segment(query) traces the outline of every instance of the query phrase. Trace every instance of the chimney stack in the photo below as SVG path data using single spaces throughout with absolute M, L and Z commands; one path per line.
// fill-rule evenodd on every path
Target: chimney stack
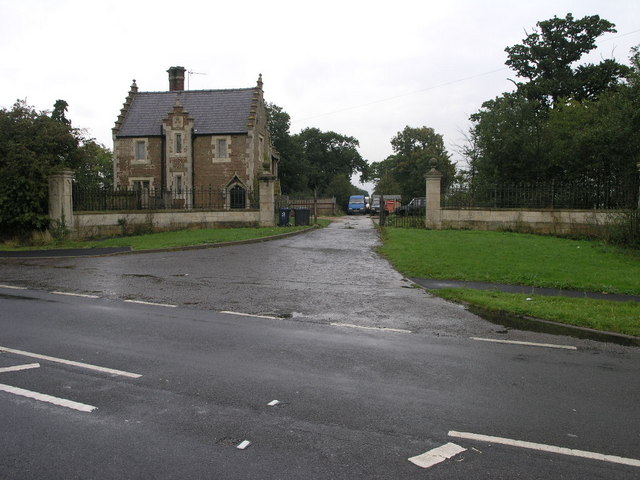
M 174 67 L 170 67 L 167 71 L 169 74 L 169 91 L 184 91 L 184 83 L 186 68 L 179 66 Z

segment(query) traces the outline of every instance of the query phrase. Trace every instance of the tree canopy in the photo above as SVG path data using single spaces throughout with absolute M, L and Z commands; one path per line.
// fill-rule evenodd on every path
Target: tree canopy
M 524 39 L 522 44 L 518 44 L 505 49 L 508 55 L 507 65 L 515 71 L 518 77 L 525 78 L 526 82 L 517 84 L 518 88 L 529 98 L 547 102 L 551 105 L 557 105 L 559 99 L 595 99 L 602 92 L 617 84 L 629 72 L 629 68 L 610 59 L 604 60 L 598 64 L 589 64 L 573 66 L 596 47 L 596 39 L 605 33 L 616 32 L 614 24 L 595 15 L 575 20 L 570 12 L 565 18 L 555 17 L 549 20 L 538 22 L 535 30 Z
M 597 37 L 608 32 L 615 32 L 613 24 L 595 15 L 575 20 L 570 13 L 564 18 L 556 18 L 538 23 L 536 28 L 521 44 L 506 48 L 509 58 L 506 62 L 522 80 L 515 91 L 484 102 L 481 109 L 471 116 L 472 126 L 464 152 L 469 160 L 469 178 L 476 182 L 521 183 L 557 181 L 603 190 L 615 185 L 628 184 L 629 191 L 634 190 L 633 182 L 637 182 L 636 164 L 640 159 L 638 50 L 634 49 L 630 68 L 609 59 L 596 64 L 579 64 L 584 55 L 595 48 Z
M 321 195 L 335 196 L 339 204 L 346 206 L 349 196 L 361 192 L 351 182 L 351 177 L 356 174 L 364 174 L 369 166 L 358 151 L 359 143 L 356 138 L 331 131 L 322 131 L 317 128 L 307 128 L 294 135 L 290 135 L 290 116 L 280 107 L 274 104 L 267 104 L 269 126 L 274 146 L 280 155 L 279 178 L 282 192 L 286 194 Z
M 97 183 L 109 184 L 112 172 L 109 150 L 98 144 L 93 140 L 84 138 L 81 131 L 74 129 L 65 115 L 67 104 L 64 100 L 58 100 L 52 112 L 39 112 L 22 101 L 17 101 L 11 109 L 0 108 L 0 236 L 22 235 L 34 230 L 41 230 L 48 226 L 48 176 L 56 170 L 70 169 L 78 171 L 77 183 L 84 185 Z
M 376 182 L 375 194 L 400 194 L 405 199 L 410 199 L 414 197 L 423 197 L 425 193 L 425 183 L 424 174 L 430 170 L 430 160 L 433 158 L 437 160 L 437 168 L 443 175 L 443 185 L 447 186 L 452 182 L 455 175 L 455 167 L 450 160 L 450 156 L 446 150 L 442 135 L 436 133 L 434 129 L 425 126 L 417 128 L 406 126 L 403 130 L 397 133 L 391 140 L 392 149 L 394 153 L 381 162 L 372 163 L 368 179 Z

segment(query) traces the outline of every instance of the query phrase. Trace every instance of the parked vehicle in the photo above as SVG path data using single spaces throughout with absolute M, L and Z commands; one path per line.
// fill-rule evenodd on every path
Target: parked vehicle
M 366 204 L 364 195 L 352 195 L 349 199 L 347 214 L 362 214 L 362 215 L 366 214 Z
M 373 215 L 375 215 L 379 213 L 380 207 L 380 195 L 372 195 L 371 200 L 370 210 Z
M 385 209 L 388 213 L 393 213 L 397 211 L 397 209 L 401 206 L 401 202 L 400 199 L 387 199 L 387 197 L 384 197 Z
M 426 197 L 415 197 L 408 204 L 401 207 L 397 209 L 396 213 L 401 216 L 408 215 L 419 215 L 425 213 L 426 203 Z
M 395 211 L 400 205 L 401 195 L 384 195 L 385 209 L 386 211 L 391 213 Z M 373 195 L 371 198 L 371 213 L 375 215 L 379 214 L 380 210 L 380 201 L 381 195 Z

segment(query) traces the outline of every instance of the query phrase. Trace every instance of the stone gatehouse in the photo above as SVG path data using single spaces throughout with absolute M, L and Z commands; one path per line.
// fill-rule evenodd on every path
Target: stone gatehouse
M 250 192 L 257 190 L 258 176 L 265 174 L 277 175 L 278 157 L 272 145 L 268 128 L 261 74 L 255 87 L 247 88 L 211 90 L 184 90 L 185 68 L 177 66 L 169 69 L 169 92 L 140 92 L 134 80 L 113 131 L 114 187 L 156 192 L 169 192 L 174 200 L 181 198 L 187 208 L 198 206 L 192 204 L 197 196 L 188 193 L 205 188 L 218 194 L 224 208 L 251 208 Z

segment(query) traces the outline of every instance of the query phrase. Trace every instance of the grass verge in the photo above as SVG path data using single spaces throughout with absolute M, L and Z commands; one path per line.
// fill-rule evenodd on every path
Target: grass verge
M 27 250 L 88 248 L 129 246 L 134 250 L 143 250 L 169 248 L 184 246 L 202 245 L 255 239 L 302 230 L 309 227 L 261 227 L 251 228 L 240 228 L 187 229 L 183 230 L 153 233 L 135 236 L 117 237 L 100 240 L 77 241 L 67 240 L 57 241 L 38 246 L 12 248 L 5 245 L 0 245 L 0 250 L 11 251 Z M 329 220 L 318 219 L 320 226 L 325 226 L 329 224 Z
M 380 251 L 407 277 L 449 279 L 513 284 L 611 293 L 640 294 L 640 254 L 586 240 L 571 240 L 554 237 L 502 232 L 404 229 L 398 228 L 385 228 L 383 236 L 384 244 Z
M 383 232 L 384 245 L 379 249 L 400 272 L 409 277 L 477 281 L 636 295 L 640 295 L 640 255 L 596 242 L 502 232 L 444 230 L 444 231 L 386 228 Z M 640 304 L 636 302 L 619 302 L 578 298 L 538 296 L 466 289 L 444 289 L 432 291 L 437 295 L 458 302 L 465 302 L 485 309 L 533 317 L 600 330 L 640 336 Z
M 578 298 L 536 296 L 521 294 L 514 294 L 492 291 L 484 291 L 459 288 L 461 289 L 443 289 L 435 291 L 437 295 L 450 300 L 463 303 L 469 303 L 493 311 L 501 311 L 553 321 L 587 328 L 636 336 L 640 336 L 640 302 L 619 302 Z

